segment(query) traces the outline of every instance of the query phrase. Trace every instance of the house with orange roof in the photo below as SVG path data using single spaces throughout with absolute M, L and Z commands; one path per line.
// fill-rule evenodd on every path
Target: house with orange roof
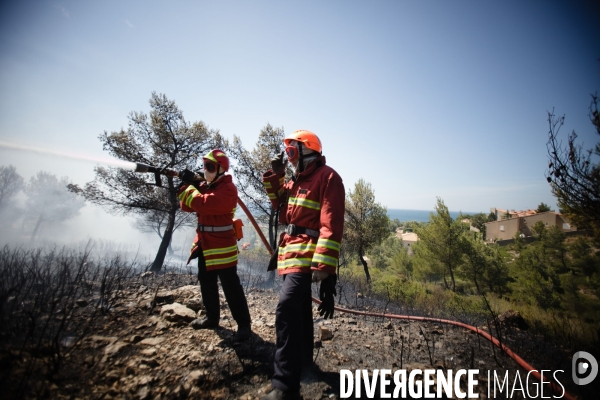
M 404 247 L 408 249 L 408 254 L 413 254 L 412 247 L 416 243 L 417 243 L 419 239 L 417 234 L 413 232 L 404 232 L 402 228 L 397 228 L 396 231 L 396 236 L 403 241 L 402 242 L 402 243 Z
M 486 223 L 485 222 L 486 240 L 492 242 L 513 239 L 518 231 L 523 237 L 532 236 L 532 229 L 535 224 L 541 220 L 548 229 L 552 226 L 557 226 L 565 233 L 573 232 L 577 231 L 577 227 L 572 224 L 561 214 L 551 211 L 538 213 L 534 210 L 524 210 L 520 211 L 491 208 L 491 212 L 496 214 L 498 220 Z

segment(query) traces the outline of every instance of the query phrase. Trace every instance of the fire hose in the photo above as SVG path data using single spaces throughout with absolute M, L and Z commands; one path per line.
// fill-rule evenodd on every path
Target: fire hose
M 199 183 L 205 180 L 203 175 L 187 170 L 181 171 L 165 168 L 161 168 L 140 163 L 136 163 L 135 172 L 144 172 L 153 173 L 155 176 L 155 186 L 162 187 L 160 175 L 164 175 L 170 177 L 177 177 L 184 183 L 194 184 Z M 273 251 L 262 231 L 249 210 L 242 200 L 238 196 L 237 201 L 260 237 L 268 252 L 272 255 Z
M 534 368 L 499 340 L 490 334 L 476 327 L 457 321 L 443 319 L 431 317 L 424 317 L 404 315 L 375 313 L 348 309 L 336 306 L 333 309 L 343 313 L 365 316 L 393 319 L 439 323 L 461 327 L 473 332 L 484 338 L 500 349 L 535 378 L 543 384 L 548 384 L 554 393 L 568 400 L 575 400 L 576 398 L 568 393 L 564 388 L 551 381 L 544 381 L 542 376 L 538 370 Z M 139 163 L 137 162 L 135 172 L 146 172 L 155 173 L 156 186 L 161 186 L 159 175 L 164 175 L 172 177 L 178 176 L 181 180 L 194 181 L 204 181 L 203 176 L 199 174 L 194 174 L 188 171 L 188 175 L 184 177 L 184 172 L 178 172 L 174 170 L 163 168 L 159 168 Z M 272 249 L 262 231 L 251 213 L 239 196 L 237 202 L 244 212 L 255 229 L 268 252 L 272 255 L 274 250 Z M 312 296 L 312 301 L 317 304 L 321 304 L 321 301 Z

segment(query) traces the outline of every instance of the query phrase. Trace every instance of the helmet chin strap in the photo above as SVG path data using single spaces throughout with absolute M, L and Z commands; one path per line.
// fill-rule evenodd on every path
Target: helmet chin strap
M 299 173 L 302 173 L 304 170 L 304 159 L 303 155 L 302 142 L 298 142 L 299 159 L 298 164 L 298 169 Z
M 221 176 L 225 175 L 226 171 L 220 172 L 221 168 L 222 167 L 218 166 L 217 172 L 214 178 L 211 182 L 207 182 L 207 183 L 209 187 L 217 181 Z

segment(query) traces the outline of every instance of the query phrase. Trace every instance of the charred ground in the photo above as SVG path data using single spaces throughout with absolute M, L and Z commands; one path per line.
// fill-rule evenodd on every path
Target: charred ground
M 223 297 L 221 326 L 215 330 L 193 330 L 189 324 L 190 319 L 202 313 L 200 293 L 192 275 L 166 274 L 161 276 L 135 275 L 123 280 L 119 290 L 112 295 L 110 309 L 96 316 L 80 339 L 63 335 L 60 345 L 63 350 L 60 369 L 52 371 L 50 357 L 39 345 L 33 350 L 3 347 L 0 367 L 0 376 L 5 383 L 2 398 L 173 399 L 193 398 L 258 399 L 269 390 L 275 344 L 275 309 L 278 297 L 278 287 L 265 289 L 251 283 L 252 277 L 245 277 L 247 296 L 253 321 L 253 337 L 242 344 L 234 341 L 236 327 Z M 503 376 L 508 371 L 511 388 L 518 370 L 525 384 L 526 371 L 486 340 L 466 329 L 443 324 L 396 320 L 336 313 L 333 320 L 322 320 L 315 309 L 315 368 L 303 374 L 302 393 L 305 399 L 340 398 L 339 369 L 407 369 L 478 369 L 480 398 L 487 398 L 488 371 Z M 546 338 L 529 332 L 517 316 L 504 316 L 499 323 L 504 343 L 534 367 L 547 370 L 565 370 L 557 376 L 568 391 L 583 398 L 593 398 L 593 387 L 574 387 L 571 379 L 569 351 L 553 344 Z M 74 320 L 89 321 L 99 299 L 90 293 L 90 297 L 80 297 L 73 312 Z M 381 305 L 363 298 L 349 307 L 356 310 L 383 311 Z M 484 323 L 480 329 L 496 329 Z M 519 390 L 511 398 L 523 398 Z M 386 313 L 395 312 L 388 304 Z

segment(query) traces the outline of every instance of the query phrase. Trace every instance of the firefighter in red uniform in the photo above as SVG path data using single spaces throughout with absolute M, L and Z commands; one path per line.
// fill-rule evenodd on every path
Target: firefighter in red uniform
M 276 313 L 276 349 L 272 382 L 273 390 L 262 399 L 300 399 L 300 377 L 303 367 L 311 367 L 314 342 L 311 297 L 311 283 L 321 281 L 319 297 L 323 303 L 319 306 L 320 315 L 327 319 L 333 316 L 336 276 L 344 223 L 345 191 L 341 177 L 326 164 L 319 138 L 310 131 L 298 130 L 284 140 L 286 157 L 295 169 L 291 180 L 284 184 L 285 162 L 283 152 L 271 162 L 272 169 L 263 174 L 263 183 L 274 208 L 280 210 L 280 222 L 287 225 L 286 232 L 282 233 L 277 250 L 277 274 L 284 276 Z
M 216 149 L 211 151 L 203 157 L 205 182 L 201 183 L 198 188 L 192 185 L 184 186 L 179 190 L 178 197 L 183 211 L 196 212 L 198 221 L 197 233 L 188 262 L 198 256 L 198 275 L 203 302 L 206 310 L 206 317 L 192 321 L 192 326 L 196 329 L 214 328 L 218 326 L 220 318 L 220 309 L 218 287 L 218 278 L 220 278 L 224 293 L 232 315 L 238 326 L 236 340 L 247 340 L 251 335 L 251 320 L 246 298 L 237 273 L 238 249 L 233 223 L 238 198 L 237 189 L 233 183 L 231 175 L 225 173 L 229 170 L 229 160 L 223 151 Z

